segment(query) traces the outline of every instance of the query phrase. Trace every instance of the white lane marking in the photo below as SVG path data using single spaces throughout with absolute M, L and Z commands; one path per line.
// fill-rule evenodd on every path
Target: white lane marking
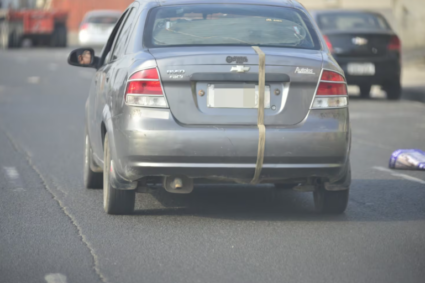
M 13 190 L 15 192 L 21 192 L 25 191 L 25 190 L 22 185 L 22 180 L 21 182 L 20 176 L 18 172 L 15 167 L 3 167 L 4 170 L 6 174 L 9 179 L 11 184 L 15 187 Z
M 3 167 L 7 175 L 11 180 L 15 180 L 19 179 L 19 174 L 16 169 L 15 167 Z
M 425 185 L 425 181 L 418 178 L 413 177 L 408 175 L 394 172 L 394 171 L 387 168 L 376 166 L 372 168 L 374 169 L 382 172 L 386 172 L 389 173 L 393 176 L 398 177 L 411 181 L 419 183 Z
M 54 274 L 47 274 L 45 277 L 46 282 L 49 283 L 67 283 L 67 279 L 65 275 L 58 273 Z
M 41 78 L 37 76 L 32 76 L 34 77 L 28 77 L 27 82 L 33 84 L 39 84 L 41 79 Z

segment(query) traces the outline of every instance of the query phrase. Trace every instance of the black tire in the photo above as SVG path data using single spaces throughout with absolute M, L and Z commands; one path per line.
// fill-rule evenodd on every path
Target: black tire
M 371 84 L 362 84 L 364 85 L 359 85 L 360 93 L 360 97 L 363 98 L 369 98 L 370 96 L 370 94 L 372 86 Z
M 92 151 L 90 145 L 89 139 L 87 134 L 86 133 L 85 142 L 84 167 L 84 184 L 85 188 L 90 189 L 99 189 L 103 187 L 103 173 L 101 172 L 96 172 L 92 171 L 91 166 L 93 163 Z
M 111 186 L 109 180 L 110 174 L 111 159 L 109 141 L 107 133 L 104 142 L 104 172 L 103 185 L 104 205 L 104 209 L 106 213 L 114 215 L 126 215 L 134 213 L 135 200 L 136 190 L 121 190 L 115 189 Z
M 65 25 L 61 24 L 58 24 L 56 28 L 58 36 L 58 47 L 67 47 L 67 29 Z
M 349 196 L 349 190 L 341 191 L 326 191 L 323 187 L 319 187 L 314 193 L 314 200 L 316 211 L 320 213 L 327 214 L 343 214 L 346 209 L 348 204 Z
M 313 194 L 314 196 L 314 202 L 316 211 L 320 213 L 329 214 L 342 214 L 346 209 L 348 204 L 349 198 L 349 189 L 351 182 L 351 165 L 349 160 L 347 170 L 345 174 L 341 180 L 335 183 L 347 188 L 347 190 L 339 191 L 326 191 L 323 185 L 318 186 Z
M 397 81 L 386 83 L 388 84 L 384 85 L 384 90 L 385 90 L 387 94 L 387 98 L 390 100 L 398 100 L 401 98 L 402 94 L 402 88 L 400 80 L 395 80 Z
M 56 24 L 53 32 L 51 36 L 50 45 L 52 47 L 66 47 L 67 45 L 67 29 L 65 25 L 63 24 Z

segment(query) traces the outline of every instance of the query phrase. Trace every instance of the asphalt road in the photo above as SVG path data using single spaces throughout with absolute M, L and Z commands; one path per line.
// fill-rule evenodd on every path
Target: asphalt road
M 161 283 L 222 282 L 242 283 L 291 282 L 315 283 L 324 282 L 350 282 L 425 283 L 425 172 L 387 170 L 389 155 L 398 148 L 425 148 L 425 104 L 409 101 L 389 102 L 381 98 L 367 100 L 351 99 L 353 138 L 352 162 L 353 178 L 349 208 L 343 216 L 322 216 L 314 213 L 311 193 L 283 192 L 274 194 L 271 186 L 200 186 L 189 196 L 172 195 L 158 190 L 153 194 L 138 194 L 136 216 L 108 216 L 103 211 L 101 190 L 84 190 L 83 185 L 84 106 L 93 71 L 66 66 L 67 50 L 34 49 L 17 51 L 0 51 L 0 282 L 117 282 L 157 282 Z

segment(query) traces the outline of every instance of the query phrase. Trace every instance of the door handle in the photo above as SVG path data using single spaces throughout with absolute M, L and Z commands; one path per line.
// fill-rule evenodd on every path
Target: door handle
M 106 82 L 109 82 L 109 77 L 106 77 Z

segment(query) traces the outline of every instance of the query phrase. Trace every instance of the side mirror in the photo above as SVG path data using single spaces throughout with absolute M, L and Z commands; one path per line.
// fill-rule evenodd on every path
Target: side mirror
M 99 58 L 95 56 L 95 51 L 91 48 L 80 48 L 74 50 L 69 54 L 68 59 L 68 64 L 74 66 L 92 68 L 97 68 L 97 63 L 98 65 Z

